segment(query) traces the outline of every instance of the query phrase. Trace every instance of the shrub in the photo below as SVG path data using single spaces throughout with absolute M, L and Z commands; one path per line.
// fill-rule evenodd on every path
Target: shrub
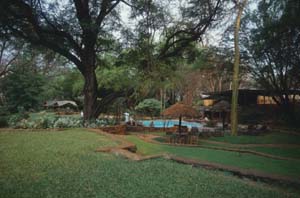
M 82 118 L 72 117 L 61 117 L 50 115 L 41 115 L 41 117 L 35 118 L 28 118 L 30 117 L 24 114 L 15 114 L 9 117 L 9 126 L 13 128 L 32 129 L 36 129 L 57 128 L 70 128 L 75 127 L 73 128 L 81 127 L 83 126 L 83 122 Z
M 27 129 L 28 127 L 28 121 L 25 119 L 23 119 L 19 121 L 14 125 L 14 128 L 18 128 Z
M 42 129 L 51 128 L 51 126 L 54 126 L 52 125 L 48 122 L 48 118 L 46 117 L 42 117 L 40 118 L 36 120 L 35 119 L 34 125 L 35 123 L 34 128 Z
M 6 116 L 0 116 L 0 128 L 8 127 L 9 125 L 8 126 L 8 121 Z
M 9 118 L 8 122 L 9 126 L 14 128 L 18 128 L 19 122 L 22 120 L 29 118 L 29 115 L 27 113 L 23 112 L 24 113 L 19 113 L 11 115 Z
M 70 128 L 74 127 L 74 128 L 78 127 L 82 127 L 83 125 L 83 120 L 81 118 L 67 117 L 60 117 L 62 118 L 58 118 L 55 122 L 53 126 L 53 128 Z
M 115 120 L 111 119 L 96 119 L 94 120 L 90 120 L 89 122 L 85 123 L 85 127 L 92 128 L 102 127 L 105 126 L 109 125 L 113 125 L 115 124 Z
M 158 116 L 160 112 L 161 106 L 161 102 L 155 99 L 146 99 L 141 102 L 135 107 L 135 110 L 146 115 L 152 116 Z
M 21 67 L 15 65 L 15 67 L 12 67 L 13 72 L 10 73 L 3 79 L 2 84 L 5 89 L 3 89 L 3 93 L 6 99 L 7 106 L 11 112 L 19 112 L 25 110 L 33 109 L 39 106 L 42 101 L 42 96 L 44 84 L 44 80 L 42 75 L 32 72 L 29 69 L 25 70 Z
M 7 106 L 0 106 L 0 116 L 5 116 L 9 115 L 10 112 L 9 111 Z

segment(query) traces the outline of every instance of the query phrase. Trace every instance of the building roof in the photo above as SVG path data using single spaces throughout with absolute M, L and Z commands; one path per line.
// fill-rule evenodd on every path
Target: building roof
M 239 94 L 258 95 L 269 96 L 273 96 L 275 95 L 274 92 L 266 90 L 260 89 L 239 89 Z M 232 90 L 224 90 L 226 91 L 214 92 L 210 92 L 204 93 L 202 94 L 208 97 L 204 98 L 205 99 L 211 99 L 215 97 L 227 96 L 231 96 L 232 94 Z M 300 89 L 295 89 L 297 90 L 290 90 L 289 89 L 288 94 L 300 94 Z
M 76 102 L 69 100 L 65 100 L 57 101 L 59 100 L 54 100 L 52 101 L 46 101 L 44 104 L 45 107 L 62 107 L 66 105 L 70 105 L 76 107 L 77 107 L 77 106 Z

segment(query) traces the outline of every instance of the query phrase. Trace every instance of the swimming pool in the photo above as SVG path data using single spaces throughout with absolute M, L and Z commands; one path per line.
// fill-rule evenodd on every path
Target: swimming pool
M 169 128 L 174 126 L 175 125 L 179 125 L 179 121 L 177 120 L 139 120 L 144 126 L 149 127 L 152 121 L 153 123 L 155 128 L 165 128 L 163 127 Z M 198 128 L 204 126 L 200 123 L 196 122 L 192 122 L 182 121 L 182 126 L 187 126 L 189 128 L 196 127 Z

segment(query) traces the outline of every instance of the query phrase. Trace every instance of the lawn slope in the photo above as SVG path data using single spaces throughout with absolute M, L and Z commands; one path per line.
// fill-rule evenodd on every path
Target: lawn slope
M 216 198 L 221 197 L 275 197 L 300 197 L 294 192 L 276 188 L 271 186 L 239 179 L 229 175 L 227 176 L 220 172 L 204 170 L 200 168 L 195 169 L 188 165 L 183 165 L 163 159 L 150 160 L 139 162 L 135 162 L 116 156 L 109 154 L 94 152 L 96 148 L 107 146 L 114 146 L 116 143 L 104 136 L 89 132 L 81 129 L 56 132 L 0 132 L 0 197 L 10 198 L 11 197 L 62 197 L 66 198 L 71 197 L 173 197 L 212 197 Z

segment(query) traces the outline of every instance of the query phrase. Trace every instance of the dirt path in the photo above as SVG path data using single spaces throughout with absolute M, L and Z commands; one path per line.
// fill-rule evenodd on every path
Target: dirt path
M 298 187 L 300 184 L 300 179 L 297 179 L 281 175 L 271 174 L 266 173 L 252 169 L 242 169 L 234 166 L 230 166 L 211 162 L 202 160 L 194 160 L 175 156 L 166 154 L 155 155 L 147 156 L 143 156 L 137 153 L 132 152 L 131 148 L 136 148 L 136 146 L 130 142 L 126 140 L 122 135 L 115 135 L 109 134 L 97 129 L 90 129 L 90 131 L 95 132 L 99 134 L 107 136 L 113 140 L 118 142 L 121 144 L 115 147 L 110 147 L 100 148 L 95 151 L 98 152 L 106 152 L 111 153 L 122 156 L 128 159 L 136 161 L 142 161 L 150 159 L 158 158 L 162 158 L 178 162 L 178 163 L 187 164 L 191 165 L 195 167 L 200 167 L 211 170 L 212 169 L 214 170 L 227 171 L 241 178 L 245 177 L 257 181 L 255 180 L 263 181 L 269 183 L 285 184 L 294 187 Z M 157 136 L 151 135 L 149 136 L 151 137 L 143 139 L 148 139 L 149 142 L 154 143 L 152 138 Z

